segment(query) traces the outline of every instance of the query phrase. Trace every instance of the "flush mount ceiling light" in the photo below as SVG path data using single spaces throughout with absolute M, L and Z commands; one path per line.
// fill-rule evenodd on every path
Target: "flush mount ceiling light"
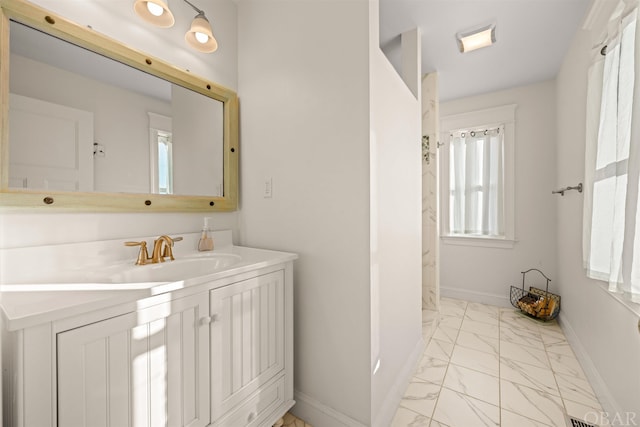
M 460 52 L 464 53 L 490 46 L 496 41 L 495 34 L 495 23 L 475 30 L 456 34 L 457 41 Z
M 218 44 L 213 34 L 211 26 L 203 11 L 187 0 L 183 0 L 198 13 L 197 14 L 191 24 L 190 28 L 185 35 L 185 40 L 190 47 L 200 52 L 207 53 L 211 53 L 217 50 Z M 165 1 L 161 0 L 135 0 L 134 7 L 134 11 L 145 21 L 156 26 L 163 28 L 168 28 L 174 25 L 175 20 Z
M 160 0 L 136 0 L 134 4 L 134 9 L 137 15 L 141 17 L 144 21 L 162 28 L 168 28 L 174 25 L 175 20 L 173 15 L 164 1 Z

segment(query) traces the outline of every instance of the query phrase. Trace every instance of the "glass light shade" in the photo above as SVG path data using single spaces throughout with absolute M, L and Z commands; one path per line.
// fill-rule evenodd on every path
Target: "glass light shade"
M 146 22 L 162 28 L 167 28 L 173 26 L 175 22 L 175 18 L 165 2 L 162 0 L 136 0 L 134 4 L 134 10 L 136 14 Z
M 490 46 L 496 41 L 495 34 L 495 25 L 493 24 L 474 31 L 456 35 L 456 37 L 460 51 L 463 53 Z
M 204 12 L 200 12 L 194 19 L 189 30 L 185 35 L 185 40 L 189 46 L 198 51 L 205 53 L 211 53 L 218 49 L 218 44 L 213 35 L 210 23 L 205 16 Z

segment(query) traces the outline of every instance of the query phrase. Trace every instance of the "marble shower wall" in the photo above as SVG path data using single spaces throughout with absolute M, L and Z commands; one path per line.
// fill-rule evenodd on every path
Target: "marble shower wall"
M 422 259 L 423 265 L 422 288 L 422 309 L 439 310 L 439 277 L 437 265 L 438 251 L 438 227 L 437 218 L 438 214 L 437 195 L 438 174 L 437 165 L 437 143 L 439 135 L 439 119 L 438 78 L 437 73 L 423 75 L 422 84 L 422 120 L 423 142 L 422 177 L 422 230 L 423 250 Z M 428 152 L 426 146 L 426 137 L 428 137 Z

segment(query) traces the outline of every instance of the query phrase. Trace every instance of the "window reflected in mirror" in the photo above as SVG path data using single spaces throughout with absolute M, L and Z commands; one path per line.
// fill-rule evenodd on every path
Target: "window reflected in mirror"
M 158 183 L 159 187 L 157 192 L 160 194 L 173 194 L 173 178 L 172 155 L 172 150 L 171 133 L 159 132 L 157 134 L 158 154 Z

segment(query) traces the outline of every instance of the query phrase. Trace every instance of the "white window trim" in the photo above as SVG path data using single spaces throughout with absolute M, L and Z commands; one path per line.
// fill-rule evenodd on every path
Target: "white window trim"
M 497 248 L 513 248 L 516 242 L 515 240 L 490 236 L 478 236 L 456 235 L 441 235 L 441 241 L 446 244 L 468 246 L 482 247 Z
M 610 290 L 607 281 L 602 281 L 594 279 L 599 287 L 603 292 L 611 297 L 632 313 L 640 317 L 640 303 L 633 300 L 630 294 L 624 292 L 614 291 Z
M 442 117 L 440 122 L 441 134 L 440 139 L 444 144 L 439 154 L 441 197 L 440 205 L 441 223 L 441 240 L 445 243 L 450 244 L 504 248 L 512 248 L 516 242 L 515 235 L 515 118 L 516 104 L 509 104 L 504 106 L 461 113 Z M 463 128 L 470 128 L 486 126 L 492 127 L 504 124 L 504 225 L 505 235 L 503 239 L 490 236 L 470 236 L 451 234 L 449 224 L 449 199 L 444 196 L 449 194 L 449 136 L 452 131 Z

